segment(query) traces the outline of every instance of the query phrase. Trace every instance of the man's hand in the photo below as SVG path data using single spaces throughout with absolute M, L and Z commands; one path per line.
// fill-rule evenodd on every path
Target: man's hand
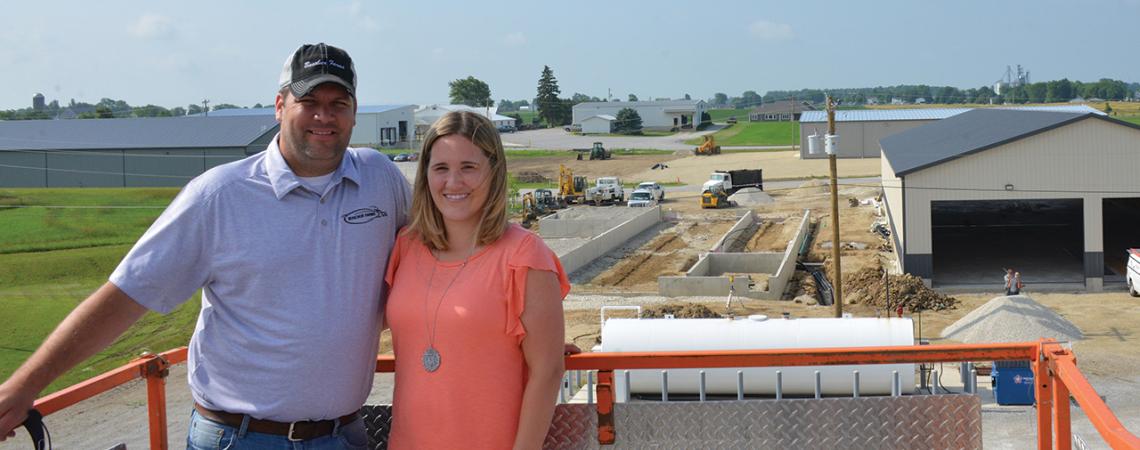
M 9 381 L 0 386 L 0 442 L 15 436 L 15 430 L 21 426 L 27 417 L 27 413 L 33 406 L 37 393 L 22 389 Z

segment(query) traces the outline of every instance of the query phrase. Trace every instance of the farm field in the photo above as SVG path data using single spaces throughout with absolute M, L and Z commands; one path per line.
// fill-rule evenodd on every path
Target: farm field
M 177 193 L 177 188 L 89 189 L 0 189 L 0 220 L 6 225 L 0 229 L 0 317 L 10 318 L 0 330 L 0 379 L 8 377 L 79 302 L 104 283 L 119 261 Z M 166 316 L 149 313 L 109 348 L 84 362 L 49 386 L 48 391 L 54 391 L 118 366 L 144 351 L 159 351 L 186 344 L 192 331 L 199 304 L 196 297 Z
M 713 134 L 718 145 L 725 146 L 791 146 L 799 143 L 799 122 L 748 122 L 745 114 L 744 119 L 735 124 L 720 130 Z M 685 141 L 688 145 L 700 145 L 703 139 L 698 138 Z

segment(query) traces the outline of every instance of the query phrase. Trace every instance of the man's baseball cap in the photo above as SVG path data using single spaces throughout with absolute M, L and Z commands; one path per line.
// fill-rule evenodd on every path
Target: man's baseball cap
M 342 86 L 355 98 L 356 76 L 353 62 L 350 56 L 343 49 L 323 43 L 302 45 L 286 60 L 279 81 L 279 88 L 289 87 L 294 96 L 298 98 L 302 97 L 319 85 L 328 82 L 336 83 Z

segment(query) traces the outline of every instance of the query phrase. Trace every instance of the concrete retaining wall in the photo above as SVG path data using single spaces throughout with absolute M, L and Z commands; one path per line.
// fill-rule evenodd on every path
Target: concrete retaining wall
M 662 218 L 660 206 L 649 208 L 643 212 L 596 236 L 589 241 L 558 256 L 565 270 L 569 274 L 587 265 L 595 259 L 616 248 L 643 231 L 660 222 Z M 594 220 L 585 220 L 585 227 L 593 226 Z M 568 227 L 558 232 L 571 233 L 575 231 Z M 545 230 L 546 223 L 540 225 L 540 230 Z M 569 219 L 562 222 L 575 222 Z
M 755 215 L 752 210 L 748 210 L 714 245 L 710 250 L 712 252 L 723 252 L 726 241 L 737 233 L 743 232 L 755 222 Z
M 795 237 L 789 241 L 785 251 L 781 253 L 768 252 L 746 253 L 710 253 L 705 255 L 683 276 L 667 276 L 658 278 L 659 294 L 666 296 L 719 296 L 728 295 L 730 283 L 725 273 L 769 273 L 773 274 L 767 281 L 767 288 L 763 290 L 750 289 L 748 277 L 736 277 L 732 283 L 737 295 L 761 299 L 780 299 L 794 271 L 798 250 L 806 236 L 809 226 L 810 211 L 805 210 Z M 751 220 L 750 215 L 746 215 L 740 221 Z

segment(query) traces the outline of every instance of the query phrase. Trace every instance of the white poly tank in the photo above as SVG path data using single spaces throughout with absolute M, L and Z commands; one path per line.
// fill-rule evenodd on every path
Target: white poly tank
M 903 318 L 827 318 L 769 319 L 762 315 L 748 318 L 726 319 L 608 319 L 602 328 L 601 352 L 695 351 L 700 350 L 745 350 L 885 346 L 914 346 L 912 320 Z M 852 395 L 853 371 L 859 370 L 860 395 L 886 395 L 891 393 L 892 371 L 898 371 L 903 393 L 914 391 L 914 364 L 876 364 L 867 365 L 730 368 L 706 369 L 706 392 L 710 394 L 735 394 L 737 390 L 737 370 L 744 370 L 744 391 L 748 394 L 775 395 L 777 370 L 782 372 L 782 391 L 784 395 L 812 395 L 815 391 L 814 371 L 821 371 L 822 393 L 826 395 Z M 699 369 L 668 369 L 668 389 L 671 394 L 695 394 L 699 392 Z M 630 385 L 634 394 L 660 394 L 662 370 L 655 369 L 630 370 Z M 626 389 L 623 370 L 614 370 L 618 400 L 624 401 Z

